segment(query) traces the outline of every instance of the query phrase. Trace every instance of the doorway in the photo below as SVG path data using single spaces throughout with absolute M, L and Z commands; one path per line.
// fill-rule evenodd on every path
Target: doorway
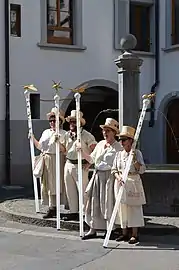
M 167 110 L 167 118 L 171 126 L 171 129 L 168 124 L 166 127 L 166 138 L 167 156 L 167 164 L 179 164 L 179 151 L 178 153 L 179 145 L 179 99 L 177 98 L 178 99 L 174 99 L 169 102 Z M 174 137 L 175 134 L 176 140 Z M 172 132 L 173 129 L 173 133 Z
M 106 109 L 118 109 L 118 93 L 117 91 L 110 88 L 104 87 L 94 87 L 87 89 L 81 96 L 81 111 L 83 112 L 86 122 L 85 129 L 90 132 L 94 135 L 97 141 L 99 141 L 103 139 L 103 137 L 99 125 L 104 124 L 106 118 L 109 117 L 116 119 L 118 122 L 118 112 L 102 113 L 97 117 L 96 121 L 95 119 L 99 112 Z M 73 99 L 69 105 L 66 111 L 66 116 L 70 114 L 71 110 L 75 110 L 75 100 Z M 68 123 L 64 123 L 64 129 L 68 130 Z

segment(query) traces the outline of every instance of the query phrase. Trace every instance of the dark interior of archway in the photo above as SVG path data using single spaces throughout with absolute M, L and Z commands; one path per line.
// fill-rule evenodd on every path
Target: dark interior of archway
M 179 144 L 179 115 L 178 117 L 179 111 L 179 99 L 175 99 L 171 101 L 170 102 L 168 105 L 167 114 L 167 118 L 171 126 L 171 127 L 170 129 L 169 125 L 166 125 L 166 131 L 167 153 L 167 163 L 170 164 L 179 164 L 179 154 L 178 150 Z M 176 138 L 176 141 L 173 135 L 174 132 L 174 134 Z M 172 127 L 173 132 L 173 134 L 171 130 L 171 129 Z M 176 142 L 177 139 L 177 144 Z M 178 148 L 177 146 L 178 143 Z
M 86 120 L 86 124 L 84 128 L 88 131 L 91 131 L 91 128 L 97 114 L 101 111 L 107 109 L 118 109 L 118 92 L 112 89 L 103 87 L 96 87 L 94 88 L 90 88 L 85 91 L 86 92 L 81 95 L 81 111 L 83 112 L 85 120 Z M 118 112 L 114 112 L 110 113 L 103 113 L 99 115 L 93 126 L 92 134 L 94 135 L 97 141 L 99 141 L 104 138 L 103 137 L 99 125 L 104 124 L 107 117 L 111 117 L 117 120 L 118 122 Z M 66 116 L 70 115 L 71 110 L 75 110 L 75 100 L 72 100 L 68 107 L 67 111 L 66 112 Z M 68 130 L 68 123 L 64 123 L 64 129 Z

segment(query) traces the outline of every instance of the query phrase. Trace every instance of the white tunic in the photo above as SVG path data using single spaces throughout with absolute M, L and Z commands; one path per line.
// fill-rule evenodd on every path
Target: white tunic
M 129 153 L 124 150 L 123 150 L 116 155 L 113 166 L 113 172 L 114 174 L 116 169 L 116 172 L 121 172 L 121 174 L 124 170 L 129 157 Z M 142 174 L 144 173 L 146 168 L 144 162 L 142 154 L 140 150 L 136 149 L 135 152 L 136 157 L 136 161 L 137 161 L 141 164 L 140 169 L 138 172 L 135 167 L 133 161 L 132 163 L 129 171 L 131 174 L 135 173 Z
M 116 141 L 113 144 L 106 147 L 105 148 L 106 142 L 107 141 L 103 140 L 98 143 L 93 151 L 90 156 L 91 158 L 91 159 L 90 163 L 94 163 L 95 164 L 95 168 L 98 170 L 104 171 L 111 170 L 115 156 L 117 152 L 122 150 L 121 144 Z
M 76 160 L 77 160 L 76 142 L 76 137 L 73 137 L 70 131 L 67 131 L 65 135 L 61 140 L 60 139 L 62 146 L 63 144 L 66 149 L 66 155 L 67 159 Z M 81 142 L 82 148 L 86 153 L 90 154 L 91 152 L 90 146 L 92 145 L 96 145 L 97 143 L 94 136 L 90 133 L 84 129 L 82 129 L 81 134 Z
M 48 129 L 44 130 L 39 141 L 40 149 L 43 153 L 44 152 L 51 154 L 55 154 L 56 153 L 55 138 L 55 131 L 52 129 Z M 65 136 L 66 132 L 65 130 L 61 129 L 60 129 L 59 133 L 60 135 L 61 141 L 64 136 Z

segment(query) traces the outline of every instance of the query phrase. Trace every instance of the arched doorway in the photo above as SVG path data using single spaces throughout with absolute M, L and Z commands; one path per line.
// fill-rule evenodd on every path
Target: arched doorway
M 168 125 L 166 125 L 166 137 L 167 159 L 167 164 L 179 164 L 179 154 L 177 145 L 178 144 L 179 147 L 179 98 L 177 98 L 172 100 L 168 103 L 167 110 L 167 118 L 170 124 L 170 126 Z M 177 140 L 177 142 L 176 144 L 176 139 L 178 139 Z M 174 138 L 174 134 L 176 138 Z M 172 132 L 173 129 L 173 133 Z
M 116 90 L 106 87 L 102 86 L 102 87 L 98 86 L 100 87 L 91 87 L 86 90 L 81 96 L 81 110 L 83 113 L 86 120 L 85 130 L 91 131 L 92 124 L 93 126 L 92 133 L 95 137 L 97 141 L 101 140 L 102 139 L 102 135 L 100 130 L 99 125 L 104 123 L 104 122 L 107 117 L 111 117 L 117 120 L 118 120 L 118 112 L 104 113 L 100 114 L 94 123 L 95 118 L 98 114 L 101 111 L 107 109 L 118 109 L 118 93 Z M 66 115 L 70 115 L 71 110 L 75 109 L 75 100 L 73 99 L 69 105 L 66 111 Z M 64 127 L 67 131 L 68 127 L 68 125 L 69 124 L 65 123 Z

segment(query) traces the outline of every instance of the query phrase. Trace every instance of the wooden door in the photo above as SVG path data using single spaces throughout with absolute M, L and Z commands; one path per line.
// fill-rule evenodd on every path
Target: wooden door
M 168 105 L 167 118 L 171 126 L 171 129 L 167 123 L 166 122 L 167 129 L 166 127 L 167 143 L 167 163 L 170 164 L 179 164 L 179 99 L 173 99 Z M 172 129 L 174 134 L 173 136 L 172 131 Z

